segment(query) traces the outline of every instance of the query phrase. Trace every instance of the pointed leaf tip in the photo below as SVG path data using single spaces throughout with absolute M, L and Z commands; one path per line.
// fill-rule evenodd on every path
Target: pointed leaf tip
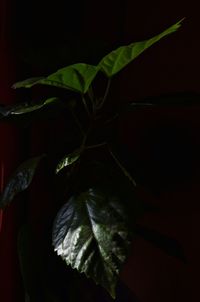
M 98 66 L 103 73 L 109 78 L 115 75 L 135 59 L 147 49 L 154 44 L 160 40 L 164 37 L 178 30 L 178 29 L 181 25 L 181 22 L 185 19 L 182 19 L 176 23 L 165 30 L 159 34 L 147 40 L 132 43 L 128 45 L 120 47 L 108 54 L 101 60 Z
M 115 299 L 115 289 L 119 273 L 121 266 L 126 259 L 127 251 L 129 244 L 129 233 L 127 228 L 121 203 L 118 200 L 117 196 L 109 196 L 102 191 L 90 188 L 89 190 L 71 198 L 61 209 L 56 217 L 53 229 L 53 245 L 56 252 L 65 260 L 66 264 L 93 279 L 98 284 L 102 285 L 110 294 Z

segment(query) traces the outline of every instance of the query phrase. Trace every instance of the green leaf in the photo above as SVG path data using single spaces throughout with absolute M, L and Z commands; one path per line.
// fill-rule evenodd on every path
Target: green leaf
M 143 52 L 155 43 L 157 42 L 164 37 L 176 31 L 181 25 L 183 19 L 178 22 L 167 29 L 161 33 L 147 40 L 138 42 L 132 43 L 126 46 L 122 46 L 105 56 L 100 62 L 98 66 L 103 71 L 107 77 L 111 77 L 117 73 L 125 67 L 141 54 Z
M 113 195 L 101 189 L 91 188 L 77 196 L 74 196 L 62 207 L 55 220 L 53 230 L 53 245 L 55 250 L 62 258 L 69 265 L 80 272 L 84 272 L 87 276 L 93 278 L 96 283 L 102 285 L 110 293 L 113 298 L 115 297 L 115 289 L 120 269 L 126 258 L 129 241 L 129 234 L 126 222 L 126 217 L 122 206 L 117 195 Z
M 28 188 L 31 183 L 37 167 L 40 161 L 43 156 L 39 156 L 41 157 L 35 157 L 28 160 L 22 163 L 13 174 L 9 181 L 8 182 L 1 196 L 0 197 L 0 208 L 3 208 L 9 204 L 17 194 L 23 191 Z
M 36 104 L 30 103 L 24 103 L 17 105 L 6 107 L 4 107 L 0 108 L 0 113 L 3 117 L 7 117 L 13 115 L 19 115 L 33 112 L 42 108 L 50 104 L 59 100 L 58 98 L 54 97 L 44 100 L 40 101 L 42 102 Z
M 12 88 L 16 89 L 19 88 L 30 88 L 36 84 L 41 80 L 45 78 L 43 77 L 32 77 L 34 78 L 30 78 L 16 83 L 12 85 Z
M 36 78 L 30 79 L 17 83 L 12 87 L 17 88 L 25 87 L 23 88 L 29 88 L 37 84 L 48 85 L 62 88 L 75 91 L 84 94 L 87 92 L 90 86 L 98 71 L 98 68 L 95 66 L 83 63 L 78 63 L 63 68 L 58 70 L 58 71 L 46 77 L 42 78 Z
M 18 106 L 11 111 L 12 116 L 13 115 L 17 115 L 21 114 L 28 113 L 41 109 L 41 108 L 50 104 L 59 100 L 57 97 L 54 97 L 44 100 L 37 104 L 28 104 L 26 103 Z
M 79 159 L 80 157 L 81 152 L 80 149 L 78 149 L 62 158 L 58 164 L 56 168 L 56 174 L 58 173 L 64 168 L 70 165 L 71 165 Z

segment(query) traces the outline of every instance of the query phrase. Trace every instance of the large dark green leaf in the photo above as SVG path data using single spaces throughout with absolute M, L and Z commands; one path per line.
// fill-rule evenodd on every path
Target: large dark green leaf
M 98 71 L 98 68 L 95 66 L 83 63 L 78 63 L 63 68 L 58 70 L 58 71 L 46 77 L 42 78 L 34 78 L 19 82 L 13 85 L 13 88 L 29 88 L 37 84 L 48 85 L 62 88 L 75 91 L 83 94 L 87 92 L 90 86 Z
M 36 104 L 30 103 L 24 103 L 17 105 L 6 107 L 4 107 L 0 108 L 0 115 L 4 116 L 2 117 L 7 117 L 13 115 L 19 115 L 33 112 L 34 111 L 38 110 L 50 104 L 59 100 L 58 98 L 54 97 L 51 98 L 43 100 Z
M 108 290 L 112 297 L 115 297 L 115 288 L 121 266 L 126 258 L 129 241 L 129 237 L 126 220 L 123 209 L 118 197 L 102 190 L 91 188 L 77 196 L 72 197 L 62 208 L 56 217 L 53 229 L 53 245 L 55 250 L 67 263 L 80 272 L 84 272 L 87 276 L 93 278 L 96 283 L 101 285 Z
M 7 184 L 3 192 L 0 197 L 0 208 L 4 208 L 6 206 L 12 201 L 16 194 L 23 191 L 29 187 L 30 183 L 31 183 L 37 167 L 40 161 L 43 156 L 39 156 L 41 157 L 35 157 L 28 160 L 22 163 L 13 174 Z
M 181 20 L 167 29 L 161 33 L 147 40 L 138 42 L 132 43 L 126 46 L 122 46 L 108 54 L 101 60 L 99 64 L 99 68 L 104 72 L 107 77 L 111 77 L 117 73 L 131 62 L 147 49 L 154 44 L 164 37 L 176 31 L 181 25 Z

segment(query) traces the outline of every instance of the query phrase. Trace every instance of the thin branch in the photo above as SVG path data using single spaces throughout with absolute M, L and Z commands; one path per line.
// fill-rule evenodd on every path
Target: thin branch
M 96 148 L 103 146 L 107 144 L 107 142 L 105 142 L 98 144 L 94 145 L 90 145 L 85 147 L 85 149 L 89 149 Z
M 85 98 L 83 94 L 82 97 L 82 101 L 86 111 L 89 117 L 91 117 L 91 116 L 87 103 Z
M 105 125 L 106 125 L 119 117 L 119 113 L 117 113 L 109 119 L 105 121 Z
M 106 88 L 102 101 L 98 104 L 97 105 L 97 109 L 100 109 L 104 104 L 107 98 L 109 91 L 111 83 L 111 78 L 109 78 L 107 84 Z
M 85 133 L 81 124 L 77 116 L 72 109 L 71 112 L 76 123 L 82 135 L 85 136 Z
M 91 103 L 93 114 L 95 114 L 96 107 L 95 107 L 94 92 L 91 84 L 90 86 L 87 93 L 90 101 Z
M 136 186 L 137 185 L 135 181 L 129 173 L 124 167 L 113 153 L 109 147 L 109 151 L 115 161 L 120 168 L 123 172 L 126 177 L 128 177 L 128 178 L 134 186 L 135 188 Z

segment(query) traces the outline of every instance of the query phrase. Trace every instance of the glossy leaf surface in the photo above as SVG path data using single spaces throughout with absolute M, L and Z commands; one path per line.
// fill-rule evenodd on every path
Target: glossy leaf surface
M 9 204 L 17 194 L 23 191 L 28 188 L 31 183 L 37 167 L 40 161 L 43 156 L 39 156 L 41 157 L 35 157 L 28 160 L 22 163 L 13 174 L 9 181 L 8 182 L 3 192 L 0 197 L 0 208 L 3 208 Z
M 55 250 L 62 258 L 69 265 L 80 272 L 84 272 L 87 276 L 93 278 L 96 283 L 101 285 L 108 290 L 112 297 L 115 297 L 115 288 L 121 266 L 125 260 L 129 243 L 129 236 L 126 224 L 126 218 L 123 211 L 122 205 L 116 196 L 110 195 L 98 189 L 92 189 L 73 197 L 62 207 L 55 220 L 53 231 L 53 245 Z
M 83 63 L 78 63 L 63 68 L 58 70 L 58 71 L 46 77 L 42 78 L 35 78 L 16 83 L 13 87 L 15 88 L 19 88 L 23 87 L 25 88 L 29 88 L 37 84 L 48 85 L 58 87 L 75 91 L 83 94 L 87 92 L 90 86 L 98 71 L 98 68 L 95 66 Z
M 35 104 L 31 103 L 23 103 L 19 105 L 15 105 L 12 107 L 3 107 L 1 111 L 0 109 L 0 113 L 3 117 L 7 117 L 13 115 L 19 115 L 33 112 L 34 111 L 38 110 L 52 103 L 57 101 L 59 99 L 55 97 L 54 97 L 52 98 L 51 98 L 44 100 L 39 103 Z
M 80 150 L 77 150 L 67 155 L 61 159 L 56 168 L 56 174 L 58 173 L 64 168 L 72 164 L 78 160 L 80 156 Z
M 117 73 L 125 67 L 142 53 L 151 46 L 157 42 L 164 37 L 176 31 L 181 25 L 181 20 L 167 29 L 161 33 L 147 40 L 138 42 L 132 43 L 126 46 L 122 46 L 113 51 L 107 55 L 101 60 L 99 64 L 99 68 L 102 70 L 107 77 L 111 77 Z

